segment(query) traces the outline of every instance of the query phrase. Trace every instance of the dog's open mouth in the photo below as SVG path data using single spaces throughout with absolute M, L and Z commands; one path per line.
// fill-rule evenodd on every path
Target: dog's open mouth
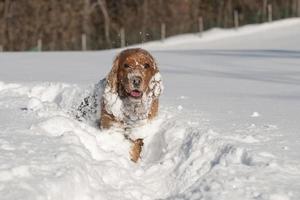
M 136 98 L 141 98 L 142 96 L 142 92 L 138 90 L 133 90 L 129 93 L 131 97 Z

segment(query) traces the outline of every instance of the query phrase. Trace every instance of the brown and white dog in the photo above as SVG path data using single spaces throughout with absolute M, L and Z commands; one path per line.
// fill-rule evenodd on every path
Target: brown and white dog
M 158 98 L 162 92 L 163 87 L 158 67 L 152 55 L 145 50 L 138 48 L 133 48 L 131 49 L 127 49 L 121 52 L 114 60 L 112 68 L 106 79 L 104 90 L 101 100 L 101 105 L 100 128 L 103 129 L 107 129 L 115 126 L 125 129 L 135 127 L 156 117 L 158 112 L 159 100 Z M 143 143 L 142 139 L 135 140 L 132 140 L 133 146 L 131 153 L 131 158 L 135 163 L 139 159 L 141 150 Z

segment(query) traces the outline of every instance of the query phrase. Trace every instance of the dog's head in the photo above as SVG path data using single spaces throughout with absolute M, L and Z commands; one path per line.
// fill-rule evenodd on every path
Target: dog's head
M 129 99 L 132 101 L 138 101 L 145 97 L 158 97 L 162 90 L 162 86 L 157 65 L 154 59 L 150 53 L 145 50 L 138 48 L 123 50 L 116 58 L 113 63 L 112 69 L 107 78 L 107 85 L 113 93 L 117 93 L 121 99 Z

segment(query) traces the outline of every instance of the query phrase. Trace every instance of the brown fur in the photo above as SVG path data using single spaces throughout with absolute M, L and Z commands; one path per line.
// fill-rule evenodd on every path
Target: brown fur
M 134 141 L 133 140 L 133 145 L 130 153 L 131 159 L 133 162 L 137 162 L 139 160 L 142 149 L 143 144 L 144 146 L 143 139 L 138 139 Z
M 106 83 L 111 89 L 113 93 L 117 93 L 121 99 L 127 98 L 132 88 L 128 80 L 128 74 L 133 72 L 137 72 L 141 76 L 142 82 L 141 80 L 140 90 L 146 94 L 150 92 L 149 83 L 151 79 L 158 71 L 158 69 L 155 61 L 151 54 L 145 50 L 137 48 L 132 49 L 128 49 L 121 52 L 115 59 L 111 70 L 107 77 Z M 119 120 L 114 116 L 107 111 L 105 107 L 103 100 L 101 103 L 100 129 L 108 129 L 113 126 L 124 128 L 124 122 Z M 142 150 L 143 143 L 143 139 L 136 139 L 138 140 L 132 141 L 133 145 L 130 155 L 131 155 L 131 159 L 135 162 L 140 158 L 140 154 Z M 149 121 L 156 117 L 158 112 L 159 102 L 158 98 L 154 98 L 151 104 L 150 111 L 147 118 Z M 146 67 L 146 65 L 150 65 Z

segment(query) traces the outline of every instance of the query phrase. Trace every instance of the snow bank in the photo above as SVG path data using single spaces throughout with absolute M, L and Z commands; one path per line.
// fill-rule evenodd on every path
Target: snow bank
M 200 36 L 199 33 L 193 34 L 185 34 L 176 36 L 172 36 L 166 39 L 162 42 L 158 41 L 144 43 L 140 45 L 135 45 L 133 46 L 142 47 L 151 50 L 171 50 L 171 49 L 175 50 L 182 49 L 180 50 L 199 49 L 206 47 L 206 43 L 225 40 L 231 39 L 235 39 L 239 37 L 250 35 L 260 34 L 260 38 L 265 33 L 270 34 L 273 30 L 276 35 L 277 29 L 282 33 L 284 29 L 292 27 L 299 26 L 300 22 L 300 18 L 294 18 L 292 19 L 287 19 L 275 21 L 266 23 L 246 25 L 238 28 L 225 29 L 219 28 L 213 28 L 204 32 Z
M 134 129 L 132 137 L 143 137 L 145 145 L 142 154 L 142 160 L 137 165 L 131 162 L 128 154 L 130 147 L 129 142 L 125 139 L 121 130 L 100 131 L 95 124 L 84 121 L 78 121 L 72 111 L 80 101 L 82 97 L 78 93 L 91 93 L 94 88 L 90 87 L 81 88 L 75 85 L 56 83 L 45 83 L 33 85 L 18 86 L 18 90 L 24 92 L 16 97 L 15 88 L 2 82 L 2 88 L 12 88 L 1 92 L 0 97 L 4 94 L 9 102 L 15 105 L 12 109 L 18 109 L 13 112 L 8 112 L 2 109 L 1 113 L 6 112 L 18 121 L 23 121 L 23 125 L 30 129 L 19 127 L 9 130 L 1 131 L 0 147 L 2 154 L 0 176 L 0 194 L 3 199 L 17 199 L 22 196 L 22 199 L 156 199 L 160 198 L 177 199 L 189 199 L 210 198 L 215 199 L 226 194 L 228 190 L 235 190 L 235 199 L 245 198 L 250 199 L 255 198 L 263 194 L 265 188 L 249 187 L 246 191 L 244 187 L 244 181 L 258 179 L 263 182 L 264 177 L 257 177 L 255 173 L 271 170 L 278 164 L 268 156 L 260 155 L 254 155 L 245 148 L 237 146 L 235 142 L 208 128 L 195 126 L 197 119 L 190 119 L 180 115 L 175 115 L 167 109 L 163 109 L 158 119 L 146 126 Z M 274 195 L 269 197 L 275 199 L 286 195 Z M 15 160 L 9 160 L 12 155 Z M 22 104 L 18 100 L 22 98 Z M 27 107 L 23 108 L 24 102 Z M 2 103 L 6 101 L 2 99 Z

